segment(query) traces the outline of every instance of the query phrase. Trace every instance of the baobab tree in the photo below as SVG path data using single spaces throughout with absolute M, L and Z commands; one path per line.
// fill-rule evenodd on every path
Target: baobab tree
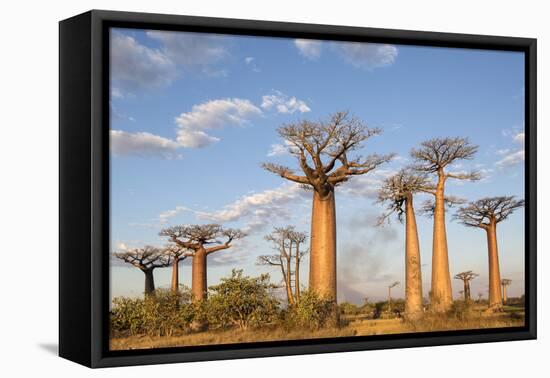
M 391 159 L 393 155 L 371 155 L 364 158 L 360 156 L 353 158 L 348 154 L 362 147 L 366 140 L 381 133 L 379 129 L 367 127 L 361 120 L 350 116 L 348 112 L 336 112 L 326 121 L 313 122 L 305 120 L 280 127 L 277 132 L 287 144 L 289 153 L 297 159 L 303 175 L 296 174 L 292 168 L 271 163 L 264 163 L 263 167 L 267 170 L 313 191 L 313 199 L 310 241 L 310 261 L 309 284 L 311 290 L 322 297 L 332 299 L 336 305 L 336 231 L 335 188 L 355 176 L 366 174 Z
M 435 196 L 434 213 L 431 294 L 431 309 L 436 312 L 444 312 L 449 310 L 452 304 L 452 295 L 451 278 L 449 266 L 445 219 L 445 184 L 448 179 L 471 180 L 477 180 L 481 177 L 478 172 L 462 172 L 456 173 L 448 172 L 448 167 L 459 160 L 471 160 L 477 151 L 478 147 L 470 143 L 467 138 L 438 138 L 422 142 L 420 148 L 411 150 L 411 156 L 415 161 L 414 169 L 418 172 L 424 174 L 435 174 L 437 178 L 435 189 L 424 191 Z
M 503 279 L 501 280 L 502 292 L 502 298 L 503 304 L 506 304 L 507 300 L 507 288 L 510 284 L 511 286 L 512 280 L 510 279 Z
M 400 282 L 396 281 L 388 285 L 388 311 L 391 311 L 391 289 L 399 285 Z
M 170 266 L 171 262 L 171 257 L 168 255 L 161 249 L 151 246 L 145 246 L 142 248 L 136 248 L 127 250 L 123 252 L 115 253 L 114 256 L 119 259 L 134 266 L 142 271 L 145 275 L 145 289 L 144 291 L 145 295 L 153 295 L 155 290 L 153 271 L 154 269 L 164 267 Z
M 164 252 L 172 258 L 172 268 L 171 287 L 171 291 L 176 294 L 179 290 L 179 264 L 189 256 L 193 256 L 193 252 L 177 244 L 172 244 L 165 247 Z
M 300 299 L 300 283 L 299 279 L 301 258 L 306 255 L 307 251 L 300 248 L 307 240 L 307 235 L 301 232 L 297 232 L 293 226 L 277 227 L 272 232 L 264 238 L 273 243 L 273 246 L 277 253 L 272 255 L 262 255 L 258 257 L 257 264 L 261 265 L 276 266 L 280 268 L 284 283 L 288 303 L 290 306 L 299 303 Z
M 388 203 L 385 214 L 383 214 L 379 220 L 380 225 L 393 214 L 396 213 L 400 222 L 403 222 L 403 214 L 405 218 L 405 316 L 410 319 L 417 319 L 423 314 L 422 281 L 420 251 L 414 206 L 413 205 L 413 195 L 418 192 L 430 189 L 433 190 L 433 186 L 426 176 L 412 174 L 402 170 L 385 180 L 378 194 L 378 202 Z
M 465 302 L 470 302 L 471 298 L 471 294 L 470 283 L 471 280 L 478 276 L 478 274 L 471 271 L 467 271 L 456 274 L 454 278 L 458 279 L 463 281 L 464 288 L 463 293 Z
M 502 296 L 500 288 L 501 283 L 498 252 L 497 237 L 497 224 L 505 220 L 516 210 L 524 206 L 524 200 L 516 200 L 514 196 L 501 196 L 497 197 L 487 197 L 470 203 L 466 206 L 459 208 L 455 216 L 464 225 L 470 227 L 480 228 L 486 231 L 488 247 L 489 269 L 489 308 L 492 310 L 499 310 L 502 306 Z
M 208 224 L 204 225 L 192 225 L 188 226 L 184 225 L 171 227 L 161 230 L 160 235 L 168 237 L 171 242 L 192 252 L 192 286 L 191 290 L 194 301 L 199 301 L 205 299 L 207 294 L 207 256 L 215 252 L 227 249 L 232 246 L 232 241 L 242 238 L 246 235 L 239 230 L 231 229 L 225 229 L 221 226 L 217 224 Z M 212 244 L 217 244 L 208 248 L 207 246 Z M 223 237 L 224 242 L 220 241 Z

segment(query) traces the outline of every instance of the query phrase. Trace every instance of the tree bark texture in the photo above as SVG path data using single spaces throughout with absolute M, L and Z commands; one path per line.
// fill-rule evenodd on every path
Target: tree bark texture
M 406 249 L 405 257 L 406 275 L 406 288 L 405 315 L 410 319 L 417 319 L 423 314 L 422 295 L 422 286 L 421 269 L 420 252 L 416 220 L 414 211 L 412 195 L 406 201 Z
M 319 295 L 326 298 L 331 298 L 336 302 L 336 217 L 334 191 L 330 191 L 327 196 L 322 197 L 317 191 L 313 191 L 313 199 L 311 229 L 310 265 L 309 282 L 310 288 Z
M 452 292 L 446 235 L 445 214 L 444 187 L 445 178 L 441 173 L 436 189 L 434 218 L 433 241 L 432 264 L 432 272 L 431 309 L 436 312 L 445 312 L 449 310 L 452 304 Z
M 192 291 L 193 301 L 199 301 L 205 299 L 207 294 L 207 254 L 205 248 L 201 247 L 202 248 L 197 249 L 193 257 L 192 266 Z
M 145 275 L 145 295 L 153 295 L 155 290 L 154 278 L 153 273 L 153 269 L 147 269 L 142 271 Z
M 489 271 L 489 308 L 493 310 L 498 310 L 502 308 L 502 297 L 500 287 L 501 282 L 500 275 L 498 251 L 496 232 L 496 222 L 492 221 L 488 227 L 486 228 L 488 245 Z
M 177 293 L 179 289 L 179 265 L 180 259 L 178 258 L 174 258 L 172 265 L 171 289 L 172 293 Z

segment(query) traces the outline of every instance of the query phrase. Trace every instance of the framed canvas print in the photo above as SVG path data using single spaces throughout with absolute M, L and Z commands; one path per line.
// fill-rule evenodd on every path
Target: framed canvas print
M 528 339 L 536 338 L 536 40 L 532 39 L 102 11 L 92 11 L 60 22 L 60 356 L 91 367 L 144 364 Z

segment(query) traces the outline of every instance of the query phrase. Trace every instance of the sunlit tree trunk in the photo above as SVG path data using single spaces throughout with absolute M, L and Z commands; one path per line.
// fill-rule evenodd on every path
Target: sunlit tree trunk
M 295 261 L 295 300 L 298 305 L 300 301 L 300 281 L 299 276 L 300 272 L 299 267 L 300 269 L 300 253 L 299 244 L 300 243 L 296 244 L 296 249 L 295 254 L 296 252 Z
M 153 295 L 155 290 L 154 278 L 153 273 L 153 269 L 146 269 L 142 271 L 145 275 L 145 295 Z
M 468 302 L 472 299 L 471 298 L 470 284 L 469 280 L 465 280 L 464 283 L 464 299 L 467 303 Z
M 198 301 L 202 300 L 206 298 L 207 290 L 207 254 L 205 248 L 201 248 L 196 250 L 192 263 L 192 295 L 194 301 Z
M 434 312 L 445 312 L 450 309 L 452 302 L 452 291 L 448 255 L 446 234 L 445 215 L 445 204 L 444 193 L 445 177 L 442 171 L 440 172 L 436 189 L 434 217 L 433 242 L 432 265 L 431 307 Z
M 323 197 L 316 191 L 313 192 L 313 199 L 311 229 L 310 270 L 309 284 L 311 289 L 319 295 L 326 298 L 331 298 L 336 302 L 336 222 L 335 199 L 334 192 L 332 189 L 327 195 Z
M 497 241 L 496 232 L 496 222 L 492 221 L 486 229 L 487 234 L 489 262 L 489 308 L 493 310 L 498 310 L 502 308 L 502 297 L 500 287 L 501 280 L 500 277 L 499 262 Z
M 421 271 L 420 252 L 417 228 L 413 204 L 413 198 L 410 194 L 406 201 L 406 254 L 405 261 L 406 271 L 406 295 L 405 310 L 406 316 L 410 319 L 417 319 L 423 314 L 422 297 L 422 286 Z
M 177 293 L 179 289 L 179 266 L 180 258 L 176 257 L 173 261 L 172 266 L 171 288 L 172 293 Z
M 502 303 L 505 304 L 506 304 L 507 300 L 507 287 L 508 286 L 504 285 L 502 287 Z

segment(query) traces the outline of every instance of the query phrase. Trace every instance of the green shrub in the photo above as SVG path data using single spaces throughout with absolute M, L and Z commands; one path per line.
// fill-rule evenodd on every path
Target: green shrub
M 201 304 L 201 311 L 205 311 L 208 322 L 211 326 L 215 326 L 226 327 L 232 325 L 238 326 L 241 330 L 245 330 L 252 326 L 257 326 L 266 324 L 272 322 L 276 317 L 279 302 L 274 298 L 272 290 L 276 287 L 269 283 L 269 274 L 263 274 L 258 277 L 253 277 L 243 276 L 243 270 L 233 270 L 230 278 L 222 278 L 220 284 L 210 287 L 209 295 L 207 301 Z
M 113 306 L 111 312 L 111 332 L 128 334 L 132 335 L 143 334 L 161 336 L 170 336 L 176 331 L 185 331 L 193 321 L 195 312 L 194 307 L 190 300 L 191 297 L 188 289 L 184 288 L 177 294 L 167 290 L 159 290 L 155 291 L 154 295 L 148 295 L 144 299 L 138 298 L 134 298 L 118 297 L 113 299 Z
M 333 317 L 335 311 L 339 310 L 332 299 L 328 298 L 323 298 L 314 292 L 309 290 L 301 292 L 300 302 L 284 311 L 283 310 L 281 318 L 284 327 L 288 329 L 293 328 L 298 328 L 316 330 L 325 326 Z

